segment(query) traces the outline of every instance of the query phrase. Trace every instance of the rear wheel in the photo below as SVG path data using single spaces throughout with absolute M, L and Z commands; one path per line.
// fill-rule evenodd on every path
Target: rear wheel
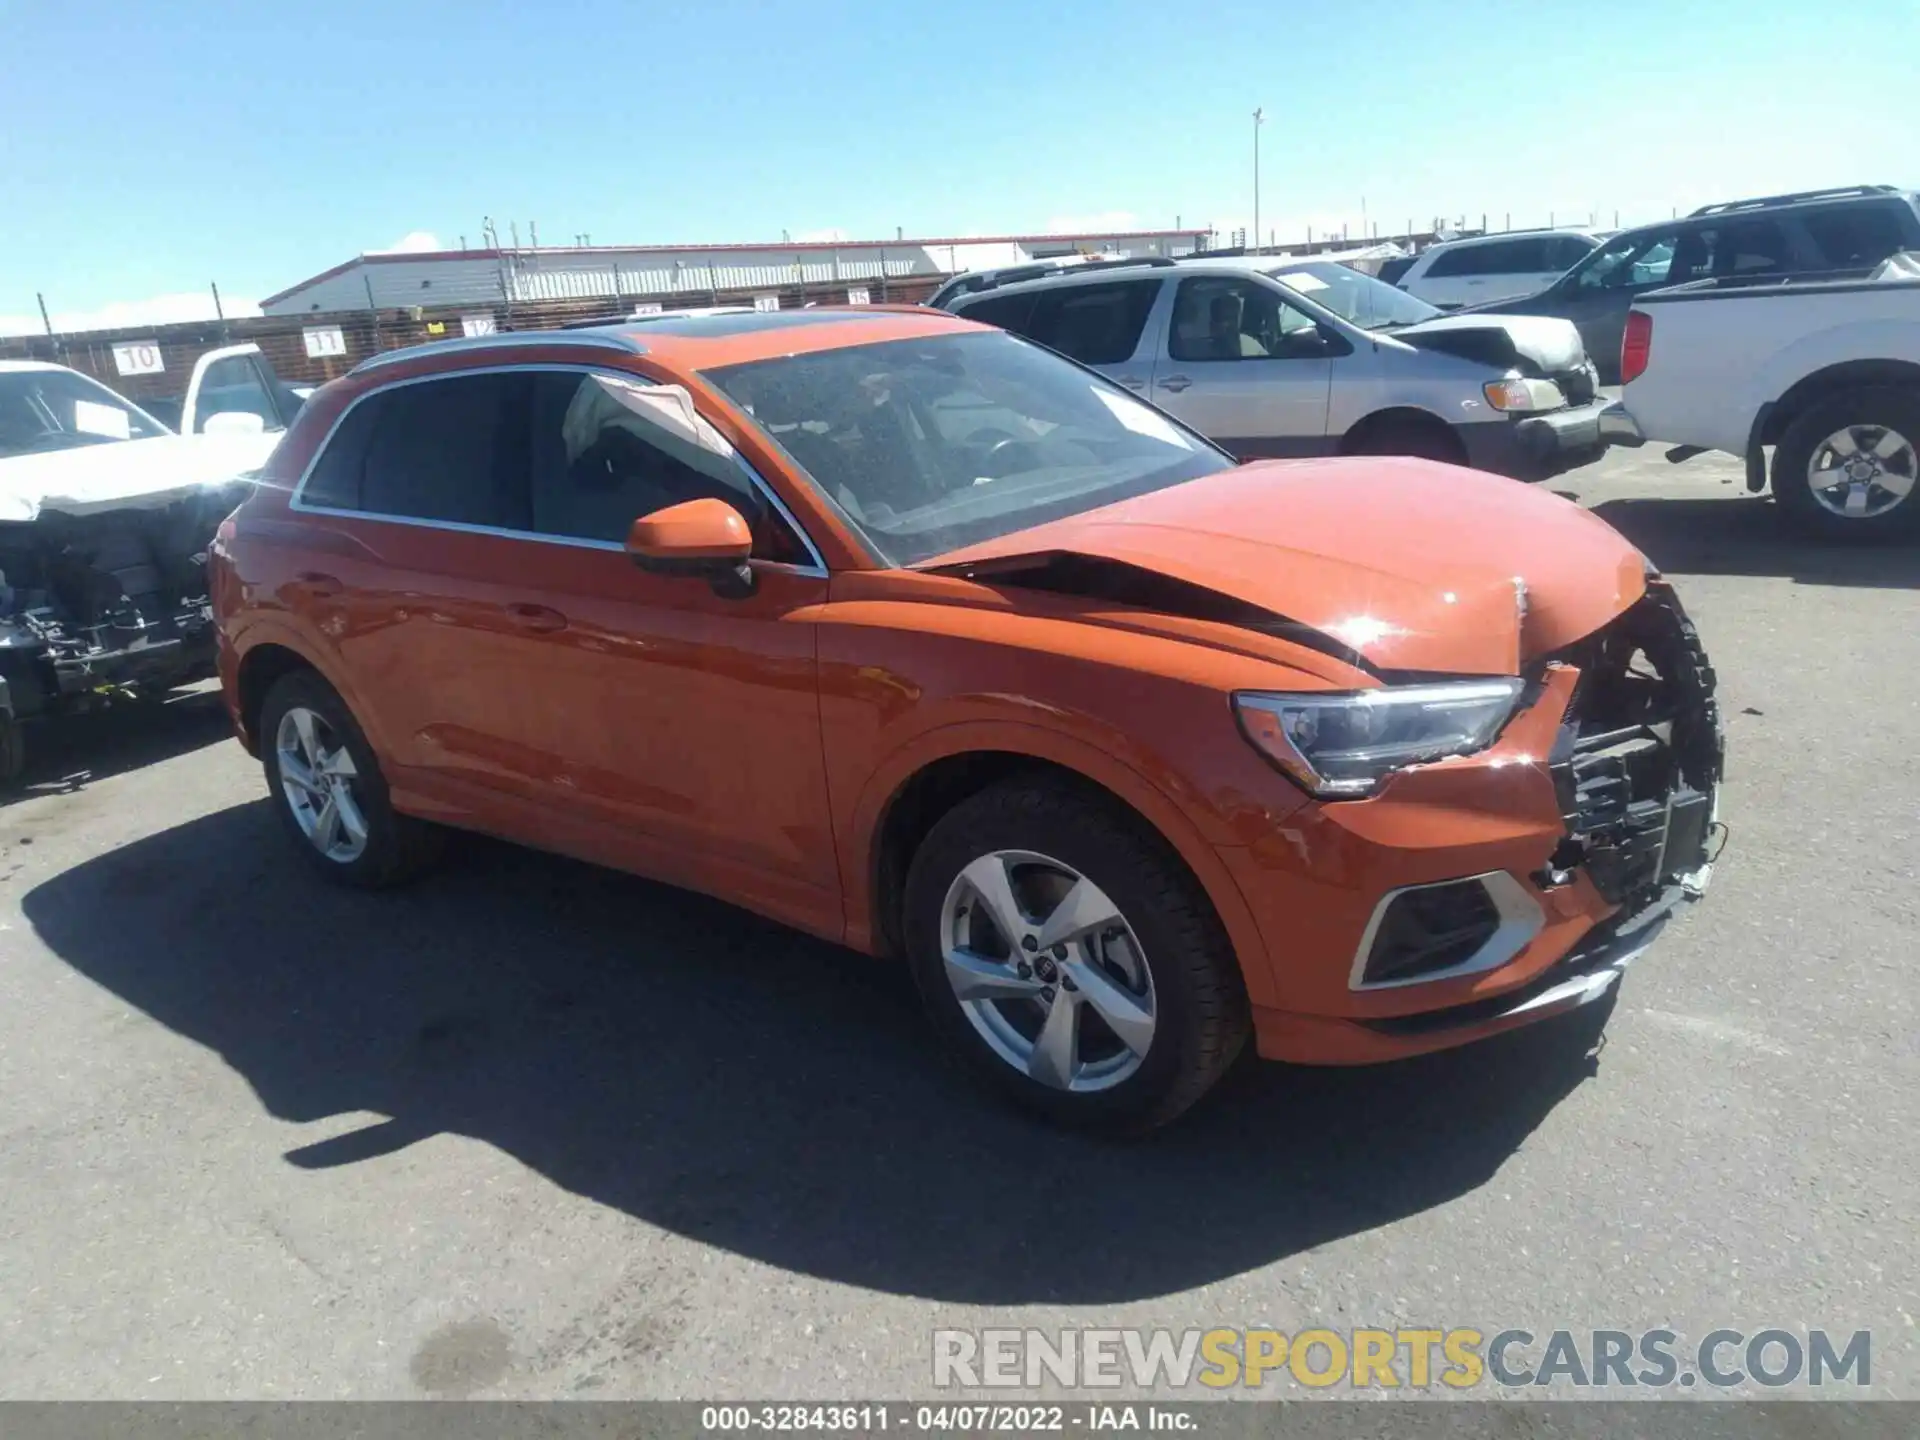
M 1839 394 L 1813 404 L 1792 421 L 1775 449 L 1771 483 L 1777 502 L 1799 527 L 1831 539 L 1870 542 L 1920 534 L 1920 448 L 1920 394 L 1896 389 L 1867 388 Z
M 937 1031 L 968 1067 L 1019 1104 L 1070 1125 L 1119 1132 L 1143 1132 L 1176 1117 L 1210 1088 L 1241 1048 L 1249 1026 L 1236 959 L 1206 898 L 1164 843 L 1106 804 L 1058 782 L 1037 778 L 1004 782 L 961 803 L 933 828 L 913 860 L 904 897 L 907 948 L 918 987 Z
M 377 760 L 344 701 L 315 673 L 302 669 L 279 678 L 269 692 L 261 710 L 262 762 L 277 814 L 309 862 L 330 880 L 360 888 L 375 888 L 407 880 L 437 857 L 443 833 L 434 826 L 394 812 Z

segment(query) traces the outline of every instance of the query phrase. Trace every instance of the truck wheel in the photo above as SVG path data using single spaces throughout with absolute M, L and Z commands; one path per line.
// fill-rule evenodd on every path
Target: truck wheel
M 1920 472 L 1920 393 L 1886 388 L 1850 390 L 1816 402 L 1791 422 L 1776 448 L 1772 468 L 1772 489 L 1782 510 L 1801 528 L 1831 540 L 1870 542 L 1911 536 L 1920 530 L 1920 497 L 1914 494 Z
M 1014 1102 L 1070 1126 L 1116 1133 L 1142 1133 L 1175 1118 L 1208 1091 L 1240 1050 L 1250 1023 L 1236 958 L 1208 900 L 1160 838 L 1091 796 L 1047 778 L 1011 779 L 960 803 L 933 827 L 913 859 L 905 890 L 904 927 L 910 966 L 935 1029 L 961 1061 Z
M 378 762 L 346 704 L 318 674 L 298 669 L 280 678 L 267 694 L 261 710 L 262 763 L 276 813 L 310 864 L 330 880 L 357 888 L 380 888 L 409 879 L 436 858 L 444 835 L 437 827 L 393 811 Z

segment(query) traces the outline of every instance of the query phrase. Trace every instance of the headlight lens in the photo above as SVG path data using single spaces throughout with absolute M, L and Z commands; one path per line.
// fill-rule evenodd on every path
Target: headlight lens
M 1238 719 L 1249 740 L 1309 793 L 1326 798 L 1358 798 L 1372 793 L 1390 774 L 1405 767 L 1484 749 L 1493 742 L 1512 712 L 1523 687 L 1515 677 L 1337 693 L 1239 693 L 1233 698 Z
M 1556 383 L 1541 379 L 1509 378 L 1487 383 L 1483 388 L 1488 403 L 1497 410 L 1508 412 L 1548 411 L 1561 408 L 1567 403 L 1564 393 Z

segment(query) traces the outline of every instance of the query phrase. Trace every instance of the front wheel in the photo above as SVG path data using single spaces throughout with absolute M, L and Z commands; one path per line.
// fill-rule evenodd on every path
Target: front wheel
M 1250 1022 L 1237 964 L 1211 905 L 1165 843 L 1105 803 L 1058 782 L 1039 778 L 1005 782 L 964 801 L 935 825 L 913 860 L 906 887 L 905 928 L 914 977 L 936 1030 L 965 1064 L 1014 1101 L 1068 1125 L 1126 1133 L 1147 1131 L 1180 1115 L 1212 1086 L 1243 1045 Z
M 1802 528 L 1830 539 L 1868 542 L 1909 537 L 1920 531 L 1920 499 L 1914 493 L 1920 474 L 1920 393 L 1895 389 L 1863 387 L 1818 401 L 1791 422 L 1775 450 L 1771 483 L 1778 505 Z
M 379 763 L 344 701 L 317 673 L 301 670 L 283 676 L 269 691 L 261 710 L 262 763 L 278 816 L 308 861 L 328 879 L 357 888 L 377 888 L 410 878 L 437 856 L 441 834 L 436 827 L 393 811 Z

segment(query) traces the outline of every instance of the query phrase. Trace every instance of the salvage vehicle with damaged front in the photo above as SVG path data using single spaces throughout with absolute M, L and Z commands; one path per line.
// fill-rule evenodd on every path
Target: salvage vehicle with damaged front
M 28 726 L 127 698 L 151 696 L 213 672 L 214 642 L 204 565 L 215 528 L 250 488 L 242 477 L 259 466 L 278 439 L 255 408 L 241 408 L 253 391 L 231 379 L 245 371 L 271 383 L 254 345 L 212 351 L 195 366 L 183 410 L 188 434 L 176 434 L 152 415 L 86 375 L 48 362 L 0 362 L 0 782 L 15 780 L 24 767 Z M 226 375 L 229 382 L 210 391 L 206 382 Z
M 1205 1093 L 1250 1038 L 1267 1058 L 1354 1065 L 1458 1045 L 1599 1000 L 1710 873 L 1722 752 L 1711 669 L 1674 592 L 1614 529 L 1549 492 L 1418 458 L 1361 458 L 1243 464 L 1129 392 L 1032 342 L 934 310 L 863 308 L 653 318 L 597 330 L 493 336 L 382 355 L 317 392 L 216 542 L 211 563 L 224 695 L 242 741 L 258 756 L 282 831 L 306 863 L 343 885 L 389 885 L 423 868 L 447 825 L 479 830 L 704 891 L 911 969 L 934 1029 L 957 1057 L 1016 1100 L 1070 1124 L 1135 1131 L 1169 1120 Z M 763 969 L 804 962 L 762 946 Z

